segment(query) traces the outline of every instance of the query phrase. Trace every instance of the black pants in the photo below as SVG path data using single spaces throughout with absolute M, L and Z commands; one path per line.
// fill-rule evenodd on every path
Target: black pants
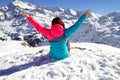
M 69 53 L 70 51 L 70 43 L 71 42 L 67 41 L 67 46 Z

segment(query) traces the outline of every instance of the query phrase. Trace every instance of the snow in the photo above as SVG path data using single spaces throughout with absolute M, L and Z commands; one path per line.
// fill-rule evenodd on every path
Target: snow
M 36 47 L 32 48 L 23 46 L 22 47 L 21 42 L 17 41 L 8 41 L 4 42 L 0 42 L 0 49 L 2 46 L 2 54 L 0 54 L 0 65 L 1 63 L 0 70 L 0 80 L 120 80 L 120 49 L 110 46 L 102 44 L 90 43 L 71 43 L 71 48 L 74 47 L 85 48 L 84 50 L 76 49 L 71 49 L 69 57 L 65 59 L 56 61 L 57 60 L 52 59 L 44 58 L 44 56 L 48 54 L 49 52 L 49 45 L 45 45 L 40 47 Z M 4 55 L 3 56 L 4 53 L 9 53 Z M 43 58 L 43 60 L 41 62 L 42 56 Z M 11 54 L 10 51 L 13 51 Z M 8 71 L 12 70 L 11 71 L 11 72 Z M 1 49 L 0 51 L 1 53 Z
M 16 39 L 16 37 L 21 37 L 24 41 L 24 37 L 27 35 L 33 35 L 33 37 L 34 37 L 39 34 L 23 17 L 21 14 L 20 10 L 17 8 L 19 7 L 27 12 L 36 19 L 39 23 L 47 28 L 50 28 L 51 26 L 51 22 L 53 18 L 58 17 L 62 18 L 65 24 L 65 27 L 68 28 L 75 23 L 78 19 L 85 11 L 79 11 L 72 9 L 67 9 L 56 7 L 47 7 L 35 5 L 19 0 L 15 1 L 5 7 L 2 8 L 0 12 L 0 34 L 0 40 L 5 40 Z M 75 42 L 88 42 L 99 43 L 108 45 L 120 48 L 120 25 L 120 21 L 119 16 L 120 18 L 120 13 L 114 12 L 112 14 L 112 12 L 106 15 L 101 15 L 93 12 L 92 11 L 90 16 L 89 16 L 81 27 L 75 35 L 73 36 L 72 37 L 70 41 Z M 16 33 L 19 35 L 14 38 L 12 35 L 12 34 L 15 35 Z M 44 38 L 43 36 L 39 38 Z M 37 34 L 32 34 L 35 33 Z M 45 39 L 44 40 L 45 42 Z
M 71 15 L 76 16 L 77 14 L 77 12 L 75 10 L 71 9 L 67 9 L 65 13 L 69 15 Z
M 47 54 L 49 54 L 49 47 L 48 43 L 44 42 L 42 42 L 40 46 L 36 47 L 31 47 L 28 43 L 24 42 L 24 38 L 25 36 L 30 34 L 35 36 L 30 39 L 36 38 L 40 38 L 44 41 L 41 35 L 36 32 L 35 31 L 31 25 L 25 20 L 18 9 L 16 9 L 16 6 L 18 6 L 29 13 L 31 15 L 39 22 L 44 26 L 48 28 L 50 28 L 51 22 L 54 17 L 61 17 L 65 23 L 66 27 L 67 28 L 74 24 L 79 17 L 83 14 L 83 11 L 77 11 L 73 9 L 66 9 L 55 7 L 57 8 L 49 7 L 44 7 L 38 6 L 24 2 L 20 0 L 16 0 L 16 1 L 12 3 L 5 7 L 4 6 L 0 12 L 0 79 L 1 80 L 120 80 L 120 34 L 120 22 L 118 17 L 120 17 L 120 13 L 114 12 L 107 15 L 103 15 L 97 14 L 93 12 L 91 14 L 86 20 L 79 30 L 70 38 L 71 43 L 71 47 L 70 56 L 67 58 L 62 60 L 58 60 L 50 59 L 49 58 Z M 11 40 L 17 37 L 21 37 L 22 40 L 17 41 L 13 40 Z M 19 36 L 16 35 L 21 35 Z
M 4 20 L 5 18 L 4 13 L 2 12 L 0 12 L 0 20 Z
M 35 9 L 34 6 L 31 5 L 32 5 L 25 2 L 22 2 L 22 1 L 16 1 L 12 3 L 15 5 L 17 4 L 17 6 L 21 7 L 21 8 Z M 26 4 L 25 3 L 26 3 Z M 27 5 L 26 4 L 27 4 Z
M 0 57 L 14 53 L 18 53 L 20 51 L 16 51 L 18 50 L 23 51 L 29 49 L 27 50 L 31 49 L 29 47 L 21 46 L 23 45 L 21 44 L 26 42 L 14 41 L 9 41 L 11 42 L 7 41 L 0 41 Z M 26 44 L 26 46 L 27 46 L 27 45 Z

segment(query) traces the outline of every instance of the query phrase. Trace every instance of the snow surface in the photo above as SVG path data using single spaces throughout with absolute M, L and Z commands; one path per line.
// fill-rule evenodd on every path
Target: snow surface
M 20 38 L 21 36 L 23 41 L 26 35 L 34 35 L 34 37 L 39 34 L 22 16 L 20 11 L 21 9 L 26 11 L 27 12 L 32 16 L 41 24 L 47 28 L 50 28 L 51 26 L 51 22 L 53 18 L 58 17 L 62 18 L 65 24 L 66 29 L 67 28 L 74 24 L 78 19 L 85 11 L 79 11 L 72 9 L 66 9 L 58 7 L 47 7 L 35 5 L 19 0 L 17 0 L 1 8 L 0 13 L 0 40 L 9 40 L 18 39 L 20 35 Z M 112 12 L 106 15 L 102 15 L 98 14 L 93 11 L 89 17 L 88 16 L 86 20 L 84 23 L 78 31 L 70 40 L 72 42 L 89 42 L 105 44 L 116 47 L 120 48 L 120 13 L 114 12 Z M 13 35 L 17 35 L 15 34 L 19 35 L 13 37 Z M 41 36 L 37 36 L 40 38 L 41 38 Z M 45 41 L 44 39 L 43 41 Z
M 47 45 L 39 47 L 29 48 L 31 47 L 26 47 L 21 45 L 22 42 L 14 41 L 8 41 L 4 42 L 0 42 L 0 47 L 7 45 L 7 46 L 2 48 L 2 54 L 0 49 L 0 80 L 120 80 L 120 49 L 118 48 L 113 47 L 101 44 L 91 43 L 71 43 L 71 47 L 74 47 L 85 48 L 84 50 L 76 49 L 71 49 L 69 57 L 65 59 L 57 61 L 53 59 L 48 59 L 46 55 L 49 53 L 49 46 Z M 8 51 L 12 51 L 13 50 L 13 54 Z M 12 45 L 8 44 L 10 43 L 14 45 Z M 9 53 L 7 54 L 3 55 L 5 54 L 3 53 Z M 13 48 L 14 48 L 15 48 L 14 51 Z

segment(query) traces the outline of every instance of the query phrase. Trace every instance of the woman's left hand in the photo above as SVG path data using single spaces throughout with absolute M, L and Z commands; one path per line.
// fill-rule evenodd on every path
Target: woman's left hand
M 85 16 L 89 16 L 91 12 L 91 10 L 89 9 L 85 12 Z

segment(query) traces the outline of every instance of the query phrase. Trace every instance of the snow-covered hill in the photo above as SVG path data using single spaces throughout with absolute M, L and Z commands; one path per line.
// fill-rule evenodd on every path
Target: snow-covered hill
M 66 27 L 67 28 L 73 24 L 74 24 L 77 19 L 85 12 L 83 11 L 79 11 L 72 9 L 66 9 L 58 7 L 47 7 L 34 5 L 29 3 L 18 0 L 14 2 L 13 2 L 6 6 L 1 8 L 0 11 L 0 40 L 24 40 L 28 42 L 32 45 L 35 46 L 33 43 L 44 41 L 46 41 L 42 35 L 38 34 L 32 26 L 22 17 L 21 13 L 18 9 L 18 7 L 26 11 L 31 15 L 43 25 L 48 28 L 50 28 L 52 19 L 57 16 L 61 17 L 65 23 Z M 107 15 L 102 15 L 94 13 L 94 10 L 91 14 L 91 16 L 87 18 L 87 19 L 81 28 L 75 35 L 71 37 L 71 41 L 74 42 L 89 42 L 100 43 L 109 45 L 114 46 L 120 48 L 120 13 L 114 12 Z
M 27 46 L 26 47 L 21 45 L 22 42 L 17 41 L 11 42 L 13 41 L 3 41 L 5 42 L 0 42 L 0 48 L 3 46 L 2 50 L 1 48 L 0 51 L 0 80 L 120 80 L 120 49 L 113 47 L 108 46 L 106 45 L 91 43 L 71 43 L 71 47 L 74 47 L 85 48 L 84 50 L 76 49 L 71 49 L 69 57 L 65 59 L 57 61 L 52 59 L 48 59 L 46 55 L 49 53 L 49 46 L 46 45 L 46 46 L 31 48 Z M 9 43 L 13 44 L 15 45 L 8 45 Z M 6 47 L 4 46 L 7 45 L 9 46 Z M 9 53 L 12 51 L 14 53 Z M 4 53 L 8 53 L 9 54 L 4 54 Z

